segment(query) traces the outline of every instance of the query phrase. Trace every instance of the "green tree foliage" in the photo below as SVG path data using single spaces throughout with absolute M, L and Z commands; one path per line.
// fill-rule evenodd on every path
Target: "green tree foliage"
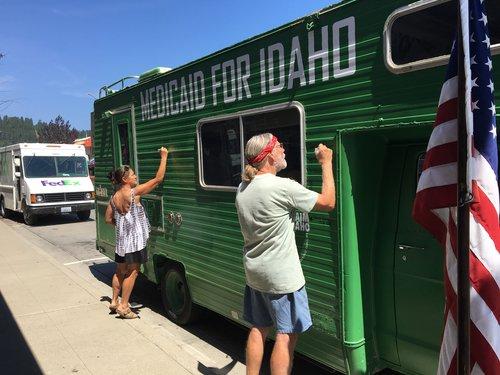
M 35 129 L 32 118 L 15 117 L 11 117 L 5 116 L 0 118 L 0 147 L 23 142 L 36 142 L 37 140 Z
M 58 115 L 55 119 L 50 121 L 49 124 L 42 124 L 37 127 L 38 142 L 43 143 L 56 143 L 60 144 L 67 143 L 73 143 L 74 140 L 77 139 L 79 133 L 77 129 L 72 128 L 69 122 L 64 120 L 62 116 Z

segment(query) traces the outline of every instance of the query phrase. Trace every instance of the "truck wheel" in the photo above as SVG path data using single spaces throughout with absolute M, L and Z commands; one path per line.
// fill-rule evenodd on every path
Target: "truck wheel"
M 9 216 L 9 212 L 5 207 L 4 197 L 0 197 L 0 217 L 4 218 L 8 218 Z
M 24 209 L 23 212 L 23 217 L 24 221 L 27 225 L 32 226 L 36 224 L 37 220 L 37 218 L 35 214 L 29 212 L 28 210 Z
M 78 211 L 77 214 L 78 219 L 82 221 L 85 221 L 89 219 L 91 211 L 89 210 L 85 210 L 83 211 Z
M 192 301 L 186 278 L 182 268 L 176 265 L 171 265 L 167 270 L 162 279 L 161 286 L 161 292 L 163 305 L 167 313 L 167 317 L 175 323 L 181 325 L 185 325 L 196 320 L 199 313 L 199 307 L 195 305 Z

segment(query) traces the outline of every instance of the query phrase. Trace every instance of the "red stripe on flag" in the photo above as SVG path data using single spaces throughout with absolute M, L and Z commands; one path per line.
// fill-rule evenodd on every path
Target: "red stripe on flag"
M 418 212 L 422 210 L 430 210 L 438 208 L 444 208 L 452 206 L 456 206 L 456 202 L 457 186 L 455 183 L 450 185 L 436 186 L 427 188 L 422 190 L 417 193 L 414 208 L 416 207 Z
M 438 126 L 441 124 L 457 118 L 458 101 L 456 97 L 441 104 L 438 109 L 435 122 L 434 127 Z
M 472 189 L 474 200 L 470 207 L 475 220 L 483 227 L 493 241 L 497 250 L 500 251 L 500 237 L 499 218 L 496 209 L 482 189 L 480 189 L 476 181 L 472 181 Z
M 431 149 L 427 151 L 424 162 L 423 169 L 424 170 L 435 166 L 457 162 L 457 142 L 451 142 L 436 146 Z
M 484 301 L 495 316 L 498 322 L 500 319 L 500 303 L 498 303 L 498 299 L 500 291 L 496 282 L 490 273 L 488 269 L 485 268 L 483 264 L 475 255 L 472 251 L 470 251 L 469 258 L 469 272 L 471 284 Z
M 490 344 L 481 333 L 473 322 L 471 320 L 470 325 L 470 343 L 471 341 L 470 350 L 470 360 L 471 370 L 473 365 L 477 362 L 481 368 L 484 374 L 500 374 L 500 365 L 499 360 Z
M 421 200 L 419 203 L 416 199 L 412 215 L 415 221 L 421 225 L 435 237 L 442 246 L 445 246 L 446 236 L 447 230 L 445 225 L 437 216 L 433 214 L 424 207 Z
M 455 375 L 458 373 L 457 370 L 457 353 L 455 350 L 455 353 L 450 364 L 447 374 L 450 375 Z

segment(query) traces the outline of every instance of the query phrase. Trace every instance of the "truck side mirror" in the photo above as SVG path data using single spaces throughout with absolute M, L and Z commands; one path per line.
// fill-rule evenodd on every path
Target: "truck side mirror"
M 16 178 L 20 178 L 21 177 L 21 173 L 18 171 L 17 170 L 14 174 Z

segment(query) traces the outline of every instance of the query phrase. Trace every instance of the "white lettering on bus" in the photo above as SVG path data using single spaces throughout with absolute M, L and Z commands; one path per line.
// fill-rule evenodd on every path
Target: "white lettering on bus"
M 308 35 L 309 75 L 309 84 L 315 84 L 315 71 L 316 69 L 315 64 L 317 60 L 321 60 L 322 74 L 322 81 L 327 81 L 329 78 L 329 71 L 328 36 L 328 26 L 323 26 L 321 29 L 321 50 L 315 50 L 315 43 L 314 30 L 309 31 Z
M 175 79 L 169 82 L 169 90 L 171 115 L 174 115 L 179 113 L 179 103 L 175 103 L 174 100 L 174 91 L 178 91 L 178 84 L 176 79 Z
M 181 77 L 181 83 L 180 92 L 181 90 L 180 99 L 180 113 L 185 112 L 190 110 L 190 106 L 189 101 L 188 94 L 184 77 Z
M 243 92 L 244 90 L 246 98 L 251 98 L 251 94 L 250 87 L 248 83 L 248 78 L 249 80 L 251 74 L 250 69 L 250 58 L 249 54 L 244 54 L 246 55 L 240 56 L 236 59 L 237 63 L 237 78 L 238 96 L 238 100 L 242 100 L 244 95 Z M 245 66 L 245 71 L 243 74 L 243 63 Z
M 147 90 L 144 92 L 140 92 L 141 107 L 142 119 L 144 121 L 149 119 L 149 101 L 148 92 Z
M 158 115 L 154 114 L 154 109 L 156 102 L 156 98 L 153 97 L 153 93 L 155 92 L 155 87 L 153 87 L 149 89 L 149 93 L 150 111 L 150 119 L 156 119 Z
M 307 32 L 307 48 L 302 49 L 301 40 L 298 35 L 292 36 L 290 42 L 283 41 L 259 48 L 258 57 L 247 52 L 235 58 L 213 64 L 210 68 L 210 73 L 200 70 L 186 74 L 161 84 L 146 88 L 140 92 L 141 116 L 144 121 L 206 108 L 205 74 L 211 75 L 212 106 L 220 105 L 221 100 L 225 104 L 252 98 L 252 82 L 256 87 L 260 78 L 260 96 L 282 91 L 286 87 L 290 89 L 315 84 L 320 74 L 322 83 L 332 78 L 337 79 L 356 74 L 356 25 L 355 18 L 351 16 L 329 25 L 325 25 Z M 259 64 L 252 64 L 253 58 L 259 58 Z M 347 45 L 344 37 L 340 37 L 341 32 L 347 39 Z M 305 43 L 305 34 L 302 42 Z M 322 73 L 317 74 L 320 68 Z M 250 81 L 253 77 L 256 82 Z
M 221 82 L 217 82 L 216 79 L 216 74 L 217 70 L 220 70 L 221 64 L 216 64 L 211 67 L 212 88 L 213 103 L 212 103 L 214 106 L 217 105 L 217 88 L 221 86 Z
M 288 84 L 287 88 L 292 89 L 294 84 L 294 80 L 298 78 L 300 82 L 300 86 L 305 86 L 307 83 L 304 72 L 304 67 L 300 43 L 298 35 L 292 38 L 292 44 L 290 56 L 289 69 L 288 80 Z M 295 68 L 297 65 L 297 71 Z
M 203 109 L 205 106 L 205 94 L 204 75 L 202 71 L 198 71 L 193 74 L 194 84 L 194 96 L 195 106 L 196 110 Z
M 164 90 L 162 85 L 158 85 L 156 86 L 157 106 L 157 112 L 158 118 L 161 118 L 165 116 L 165 108 L 164 106 L 165 102 L 164 97 L 165 95 Z
M 285 82 L 284 52 L 283 43 L 277 43 L 268 47 L 268 73 L 269 93 L 272 93 L 280 91 L 283 89 Z M 276 83 L 274 76 L 274 69 L 275 71 L 274 62 L 274 55 L 276 51 L 278 55 L 278 83 Z
M 230 103 L 236 101 L 235 66 L 234 60 L 229 60 L 222 63 L 222 75 L 223 95 L 224 103 Z M 228 79 L 228 71 L 231 77 Z
M 334 78 L 339 78 L 352 75 L 356 70 L 356 52 L 355 29 L 355 17 L 350 17 L 334 23 L 332 28 L 333 32 L 333 74 Z M 340 59 L 341 61 L 340 52 L 341 47 L 340 44 L 340 29 L 346 27 L 347 27 L 348 37 L 348 65 L 345 69 L 340 67 Z
M 260 59 L 260 79 L 261 91 L 261 95 L 265 95 L 266 93 L 266 72 L 265 67 L 266 69 L 265 62 L 265 49 L 261 48 L 259 53 Z

